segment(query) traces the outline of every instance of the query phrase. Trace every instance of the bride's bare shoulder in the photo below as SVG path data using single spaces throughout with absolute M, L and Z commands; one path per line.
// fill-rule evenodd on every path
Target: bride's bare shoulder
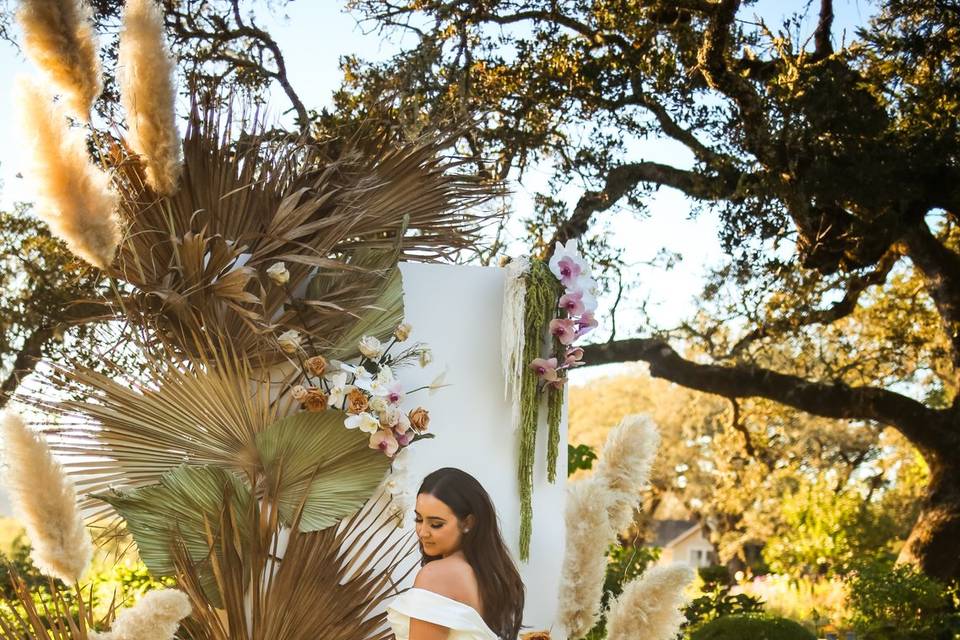
M 476 579 L 472 569 L 465 559 L 457 557 L 450 557 L 430 562 L 421 568 L 414 582 L 414 587 L 434 592 L 446 597 L 474 605 L 476 589 Z

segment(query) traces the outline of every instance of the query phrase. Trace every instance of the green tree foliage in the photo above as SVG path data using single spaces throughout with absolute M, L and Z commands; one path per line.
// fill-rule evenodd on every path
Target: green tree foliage
M 744 546 L 749 543 L 767 543 L 782 551 L 782 556 L 768 549 L 765 554 L 779 562 L 777 569 L 795 577 L 817 571 L 816 559 L 824 554 L 832 568 L 842 566 L 853 551 L 875 545 L 894 553 L 899 550 L 916 517 L 926 480 L 925 467 L 915 450 L 892 429 L 880 433 L 866 425 L 818 418 L 766 401 L 745 401 L 734 406 L 728 401 L 670 384 L 641 372 L 603 379 L 570 388 L 570 440 L 599 449 L 609 430 L 627 413 L 649 413 L 660 427 L 661 444 L 638 522 L 639 534 L 650 540 L 649 517 L 675 497 L 690 514 L 708 523 L 722 562 L 744 557 Z M 842 525 L 849 527 L 843 552 L 833 546 L 828 533 Z M 847 520 L 839 519 L 837 509 L 828 509 L 839 492 Z M 848 539 L 870 528 L 862 542 Z M 802 558 L 790 544 L 806 545 Z M 810 494 L 823 502 L 810 509 Z M 812 530 L 798 534 L 797 526 L 806 526 Z M 824 532 L 822 537 L 813 538 L 814 531 Z M 868 516 L 852 517 L 864 511 Z
M 95 271 L 67 252 L 62 244 L 52 238 L 44 225 L 29 215 L 27 207 L 19 207 L 15 212 L 0 212 L 0 370 L 2 377 L 0 384 L 0 405 L 4 404 L 26 374 L 31 372 L 38 357 L 68 353 L 73 346 L 85 340 L 93 329 L 87 322 L 105 312 L 99 301 L 103 291 L 103 284 Z
M 763 551 L 764 558 L 773 572 L 797 577 L 843 574 L 865 558 L 885 558 L 892 561 L 909 531 L 915 510 L 899 511 L 898 495 L 904 492 L 904 487 L 898 485 L 879 498 L 861 495 L 860 490 L 870 487 L 837 488 L 827 476 L 815 479 L 802 481 L 795 491 L 784 496 L 782 500 L 777 533 L 767 541 Z
M 503 0 L 480 2 L 352 0 L 374 29 L 408 38 L 401 54 L 381 64 L 348 59 L 340 105 L 360 115 L 381 115 L 409 134 L 426 122 L 467 122 L 457 147 L 487 176 L 521 178 L 533 164 L 552 178 L 527 226 L 533 245 L 548 254 L 555 239 L 581 237 L 595 253 L 619 246 L 605 232 L 621 216 L 644 212 L 645 199 L 663 186 L 678 190 L 694 202 L 694 214 L 708 207 L 720 217 L 720 243 L 727 255 L 703 294 L 703 313 L 671 331 L 634 327 L 635 336 L 589 347 L 589 362 L 646 360 L 655 376 L 732 399 L 759 397 L 809 413 L 866 427 L 892 426 L 919 448 L 930 470 L 930 485 L 912 535 L 900 555 L 938 576 L 960 576 L 954 541 L 960 537 L 960 428 L 960 304 L 960 262 L 956 226 L 960 202 L 960 65 L 960 15 L 951 4 L 932 0 L 886 0 L 871 6 L 875 13 L 855 33 L 835 34 L 833 1 L 781 3 L 784 20 L 765 20 L 748 0 L 706 0 Z M 648 159 L 650 139 L 669 143 L 670 163 Z M 743 452 L 766 435 L 745 425 Z
M 955 633 L 960 633 L 960 605 L 956 585 L 950 588 L 907 565 L 894 565 L 888 560 L 861 562 L 848 581 L 848 605 L 851 611 L 851 623 L 868 638 L 898 640 L 914 637 L 953 639 Z

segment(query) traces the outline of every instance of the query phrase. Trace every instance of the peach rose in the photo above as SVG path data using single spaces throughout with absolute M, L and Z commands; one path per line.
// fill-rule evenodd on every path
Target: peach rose
M 317 355 L 306 360 L 305 365 L 312 375 L 319 377 L 325 373 L 328 365 L 327 361 L 324 357 Z
M 367 396 L 364 392 L 359 389 L 353 389 L 346 395 L 346 412 L 352 414 L 358 414 L 367 410 L 369 403 Z
M 317 412 L 325 410 L 327 407 L 327 396 L 321 389 L 314 387 L 310 387 L 305 390 L 305 393 L 301 401 L 306 410 L 312 412 Z
M 422 432 L 427 430 L 430 420 L 428 411 L 421 407 L 418 407 L 410 412 L 408 416 L 411 427 L 418 432 Z

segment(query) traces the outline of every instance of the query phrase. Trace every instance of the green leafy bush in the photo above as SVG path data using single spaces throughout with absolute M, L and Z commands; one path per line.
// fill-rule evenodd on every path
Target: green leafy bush
M 695 629 L 707 622 L 723 617 L 747 614 L 759 614 L 763 612 L 764 602 L 759 598 L 743 594 L 730 594 L 731 587 L 728 572 L 726 567 L 715 565 L 710 567 L 700 568 L 699 573 L 700 577 L 703 582 L 702 595 L 692 600 L 684 609 L 685 618 L 684 629 Z
M 572 445 L 568 444 L 568 477 L 579 470 L 591 470 L 594 462 L 599 457 L 593 448 L 586 444 Z
M 725 616 L 714 619 L 696 630 L 690 636 L 690 640 L 815 640 L 815 636 L 799 624 L 788 619 L 754 614 L 738 615 Z
M 877 640 L 909 638 L 914 636 L 904 634 L 915 632 L 926 638 L 953 638 L 954 631 L 960 631 L 960 618 L 957 599 L 956 586 L 950 588 L 935 580 L 930 578 L 911 565 L 898 565 L 886 560 L 875 560 L 859 565 L 847 581 L 848 589 L 847 604 L 851 612 L 850 622 L 856 629 Z

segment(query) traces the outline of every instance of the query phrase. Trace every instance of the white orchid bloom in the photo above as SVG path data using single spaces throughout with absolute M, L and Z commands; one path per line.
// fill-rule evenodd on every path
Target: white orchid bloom
M 347 417 L 344 422 L 345 427 L 349 429 L 354 429 L 359 428 L 360 431 L 372 434 L 377 432 L 380 428 L 380 422 L 376 417 L 369 413 L 364 412 L 356 415 L 352 415 Z
M 347 394 L 354 389 L 354 386 L 347 384 L 348 373 L 344 372 L 339 372 L 326 378 L 330 384 L 330 389 L 328 401 L 328 405 L 332 407 L 341 407 Z

